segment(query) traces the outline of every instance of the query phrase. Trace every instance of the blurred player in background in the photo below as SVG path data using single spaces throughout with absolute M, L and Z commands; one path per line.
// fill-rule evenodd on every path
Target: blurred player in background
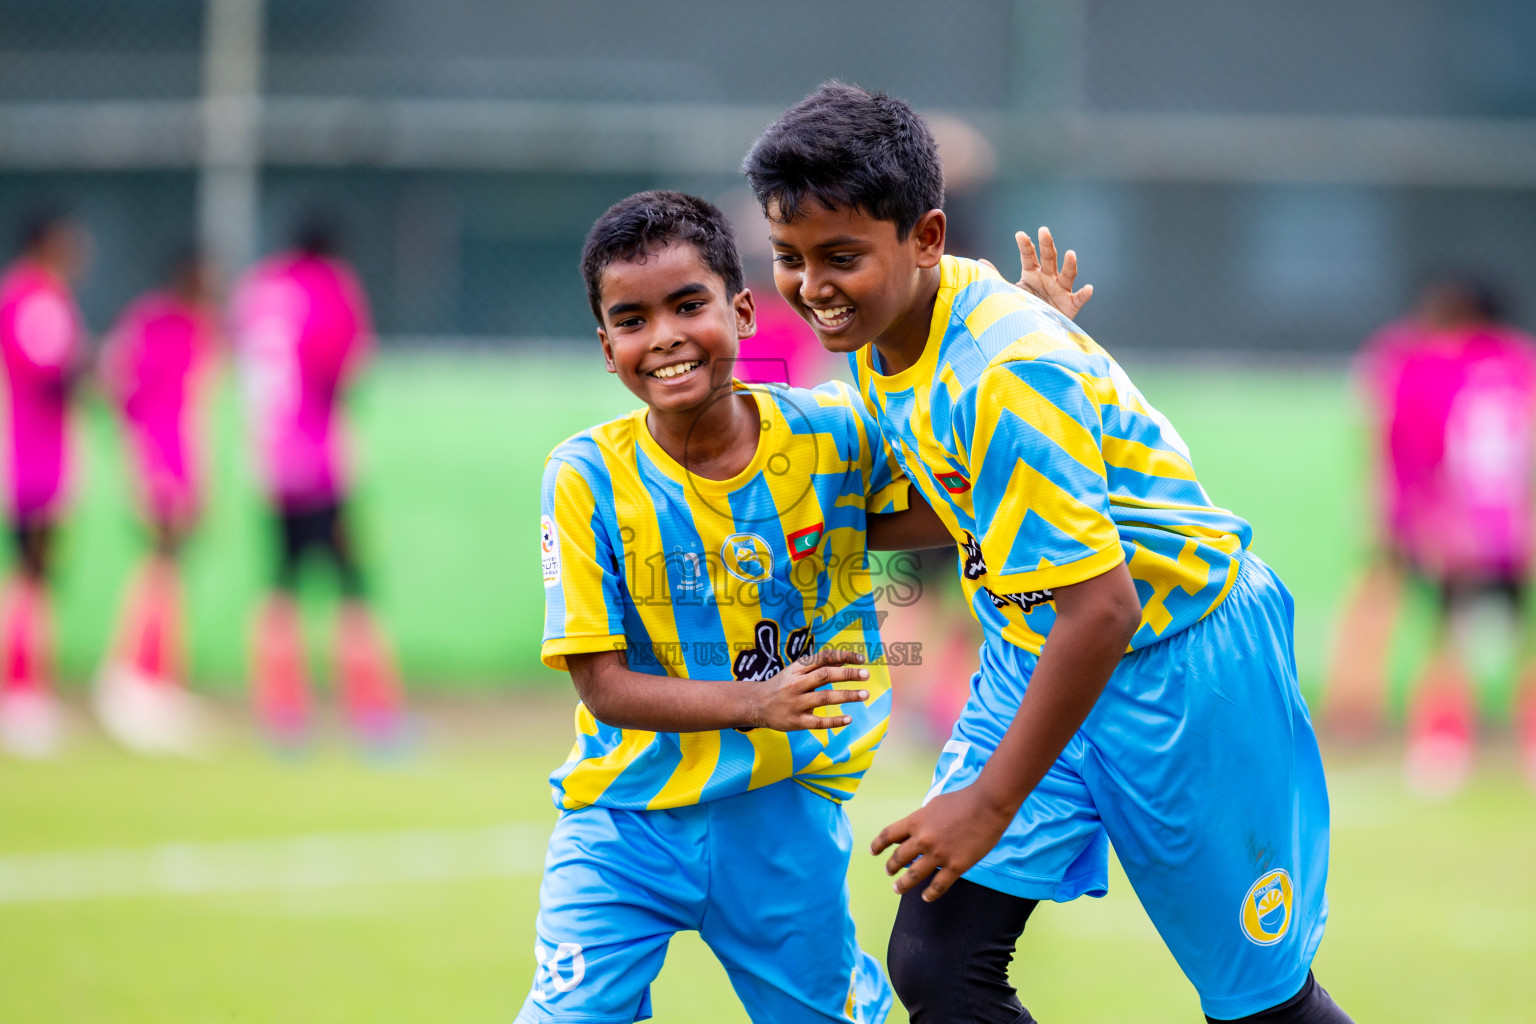
M 106 341 L 100 364 L 103 385 L 122 415 L 142 507 L 153 536 L 153 551 L 132 580 L 120 616 L 117 638 L 96 681 L 95 707 L 105 729 L 126 747 L 140 753 L 196 754 L 201 736 L 200 713 L 186 690 L 178 555 L 201 510 L 202 488 L 198 440 L 201 391 L 215 350 L 218 318 L 213 267 L 196 251 L 189 249 L 174 259 L 164 286 L 139 298 L 128 307 Z
M 51 213 L 35 216 L 23 229 L 20 255 L 0 279 L 0 357 L 4 358 L 10 410 L 9 515 L 17 553 L 16 571 L 7 588 L 0 614 L 0 746 L 18 757 L 43 758 L 56 753 L 61 737 L 60 713 L 53 691 L 51 642 L 46 590 L 54 530 L 66 495 L 68 404 L 85 357 L 85 325 L 69 288 L 84 273 L 91 241 L 83 226 L 66 214 Z
M 343 597 L 338 617 L 334 653 L 335 672 L 350 725 L 366 748 L 385 753 L 403 741 L 404 719 L 400 685 L 388 645 L 365 600 L 346 513 L 349 479 L 339 404 L 372 346 L 371 318 L 365 294 L 355 274 L 338 255 L 336 228 L 321 218 L 309 218 L 297 230 L 294 247 L 254 267 L 240 283 L 233 301 L 234 328 L 265 490 L 280 522 L 281 554 L 275 590 L 257 615 L 252 656 L 253 702 L 262 728 L 279 747 L 299 746 L 309 733 L 310 701 L 299 617 L 294 594 L 302 561 L 311 551 L 324 556 L 337 572 Z
M 1506 635 L 1520 633 L 1533 549 L 1533 441 L 1536 437 L 1536 343 L 1502 321 L 1498 299 L 1484 283 L 1469 279 L 1445 279 L 1428 286 L 1414 315 L 1379 331 L 1362 352 L 1359 369 L 1373 408 L 1378 458 L 1380 554 L 1345 613 L 1327 694 L 1329 720 L 1339 731 L 1356 736 L 1372 733 L 1381 720 L 1391 635 L 1407 577 L 1419 576 L 1435 587 L 1440 597 L 1434 651 L 1409 701 L 1407 771 L 1411 783 L 1427 793 L 1458 789 L 1470 770 L 1476 713 L 1468 667 L 1468 631 L 1489 614 L 1502 619 Z M 1516 720 L 1528 769 L 1536 779 L 1536 704 L 1532 700 L 1532 671 L 1521 672 Z

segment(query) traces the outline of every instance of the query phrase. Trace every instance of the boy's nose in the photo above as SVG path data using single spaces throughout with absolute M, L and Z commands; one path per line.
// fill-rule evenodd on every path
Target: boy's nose
M 802 275 L 801 281 L 800 294 L 802 301 L 809 305 L 813 305 L 819 302 L 823 302 L 831 298 L 833 293 L 830 283 L 807 272 Z

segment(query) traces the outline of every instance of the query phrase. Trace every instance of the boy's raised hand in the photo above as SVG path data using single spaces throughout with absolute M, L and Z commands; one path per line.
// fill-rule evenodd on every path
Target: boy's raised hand
M 829 648 L 807 657 L 794 660 L 783 670 L 765 681 L 746 684 L 760 689 L 754 704 L 753 727 L 766 727 L 784 731 L 837 728 L 852 723 L 848 715 L 821 716 L 814 714 L 816 708 L 868 700 L 869 693 L 864 690 L 817 689 L 823 685 L 868 680 L 868 670 L 858 666 L 865 660 L 863 655 L 853 651 Z
M 1086 285 L 1074 291 L 1073 286 L 1078 270 L 1075 251 L 1067 250 L 1059 265 L 1056 247 L 1049 228 L 1042 226 L 1039 230 L 1039 247 L 1038 252 L 1028 233 L 1023 231 L 1016 232 L 1015 238 L 1019 249 L 1021 264 L 1021 275 L 1017 285 L 1047 302 L 1068 318 L 1072 320 L 1093 295 L 1093 285 Z

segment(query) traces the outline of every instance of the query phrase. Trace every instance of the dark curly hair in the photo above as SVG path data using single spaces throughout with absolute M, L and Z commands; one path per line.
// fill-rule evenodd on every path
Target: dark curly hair
M 728 295 L 733 297 L 744 289 L 744 275 L 734 235 L 723 212 L 703 199 L 676 191 L 654 190 L 633 194 L 610 207 L 591 227 L 582 250 L 581 267 L 593 315 L 602 324 L 600 281 L 603 270 L 612 263 L 639 260 L 676 241 L 694 245 L 706 266 L 724 280 Z
M 851 207 L 877 219 L 895 222 L 898 238 L 905 239 L 921 216 L 944 205 L 944 181 L 936 143 L 925 121 L 904 101 L 832 80 L 784 113 L 761 134 L 744 160 L 743 170 L 764 212 L 776 201 L 780 218 L 791 221 L 810 198 L 830 209 Z

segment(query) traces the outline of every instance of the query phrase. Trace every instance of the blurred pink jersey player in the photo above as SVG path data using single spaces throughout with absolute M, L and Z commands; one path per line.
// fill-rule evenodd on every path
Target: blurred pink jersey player
M 376 749 L 395 746 L 401 739 L 402 719 L 398 682 L 384 641 L 363 601 L 361 576 L 353 556 L 344 511 L 349 482 L 340 401 L 372 345 L 371 321 L 365 294 L 355 275 L 335 254 L 330 230 L 316 223 L 305 226 L 295 249 L 272 257 L 249 272 L 235 293 L 232 320 L 261 472 L 267 494 L 280 519 L 282 547 L 276 594 L 263 610 L 257 625 L 253 656 L 254 701 L 268 735 L 283 747 L 301 743 L 308 731 L 309 701 L 297 611 L 291 596 L 302 560 L 312 549 L 328 558 L 339 576 L 344 598 L 338 622 L 335 662 L 351 724 L 365 744 Z
M 1423 433 L 1439 439 L 1432 490 L 1425 509 L 1419 548 L 1428 572 L 1440 589 L 1442 626 L 1439 645 L 1410 702 L 1407 770 L 1412 783 L 1434 793 L 1458 788 L 1470 770 L 1476 725 L 1475 695 L 1466 665 L 1471 650 L 1454 626 L 1467 620 L 1480 600 L 1490 598 L 1503 605 L 1509 629 L 1523 628 L 1536 527 L 1536 343 L 1523 333 L 1489 320 L 1453 330 L 1407 366 L 1404 376 L 1422 398 L 1414 410 Z M 1529 776 L 1536 781 L 1536 667 L 1526 663 L 1517 693 L 1515 720 Z M 1526 643 L 1526 660 L 1534 653 Z
M 69 399 L 84 356 L 84 324 L 68 286 L 83 270 L 89 243 L 83 229 L 65 216 L 40 217 L 25 228 L 22 256 L 0 276 L 0 357 L 4 363 L 9 408 L 8 505 L 20 570 L 7 588 L 0 638 L 3 643 L 3 673 L 0 677 L 0 746 L 19 756 L 44 757 L 55 753 L 60 739 L 59 717 L 51 686 L 51 647 L 45 589 L 50 567 L 52 531 L 65 499 L 68 474 L 67 422 Z
M 82 355 L 83 321 L 64 281 L 44 266 L 26 259 L 14 263 L 0 280 L 0 350 L 9 386 L 9 507 L 14 525 L 48 522 L 54 519 L 64 498 L 66 477 L 66 420 L 70 387 Z
M 205 732 L 202 713 L 185 689 L 178 555 L 202 505 L 198 437 L 200 394 L 216 345 L 216 314 L 212 306 L 212 271 L 196 254 L 177 261 L 165 287 L 140 297 L 123 313 L 105 344 L 100 364 L 103 385 L 118 404 L 144 510 L 154 536 L 154 548 L 129 585 L 120 615 L 118 636 L 98 674 L 94 695 L 95 710 L 107 732 L 129 749 L 142 754 L 199 754 Z
M 1376 720 L 1385 687 L 1385 661 L 1405 570 L 1429 580 L 1441 593 L 1440 618 L 1434 649 L 1409 700 L 1406 769 L 1410 783 L 1423 792 L 1442 793 L 1459 788 L 1470 772 L 1476 715 L 1472 689 L 1455 628 L 1478 598 L 1490 596 L 1508 605 L 1512 627 L 1519 628 L 1536 537 L 1536 342 L 1497 321 L 1497 305 L 1486 288 L 1475 282 L 1447 280 L 1428 288 L 1417 316 L 1381 331 L 1362 357 L 1362 368 L 1377 411 L 1383 543 L 1392 557 L 1369 575 L 1345 617 L 1328 702 L 1335 724 Z M 1536 688 L 1528 668 L 1521 685 L 1516 716 L 1527 762 L 1536 781 Z
M 145 294 L 127 309 L 109 337 L 102 359 L 103 378 L 119 405 L 147 518 L 159 531 L 185 530 L 202 506 L 197 415 L 203 381 L 216 345 L 216 316 L 206 304 L 174 287 Z
M 1376 483 L 1379 541 L 1388 555 L 1406 567 L 1418 561 L 1425 516 L 1432 496 L 1434 476 L 1442 443 L 1439 429 L 1418 419 L 1419 408 L 1434 400 L 1432 379 L 1408 372 L 1411 367 L 1424 365 L 1421 357 L 1434 347 L 1441 332 L 1418 316 L 1394 322 L 1381 329 L 1365 344 L 1357 360 L 1357 373 L 1369 406 L 1376 456 Z
M 1444 408 L 1440 465 L 1430 532 L 1435 537 L 1440 573 L 1449 583 L 1475 587 L 1506 587 L 1522 592 L 1530 575 L 1536 513 L 1536 341 L 1512 328 L 1490 323 L 1468 329 L 1449 341 L 1442 366 L 1432 367 L 1453 391 Z
M 357 279 L 343 263 L 322 255 L 299 252 L 278 255 L 255 268 L 243 281 L 234 299 L 233 323 L 263 479 L 270 501 L 285 511 L 307 511 L 341 503 L 347 489 L 347 466 L 339 402 L 349 381 L 371 348 L 371 326 L 366 300 Z

